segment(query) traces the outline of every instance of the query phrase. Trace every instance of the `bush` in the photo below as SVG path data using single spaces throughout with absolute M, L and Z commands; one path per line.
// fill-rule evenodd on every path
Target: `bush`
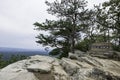
M 87 39 L 82 40 L 84 41 L 79 42 L 75 45 L 75 49 L 85 52 L 87 52 L 90 48 L 91 43 L 92 44 L 91 40 Z
M 51 55 L 57 57 L 57 58 L 68 57 L 68 52 L 70 51 L 66 48 L 57 48 L 53 49 L 50 53 L 49 51 L 49 55 Z
M 113 50 L 120 52 L 120 46 L 118 45 L 114 45 L 113 43 L 112 48 L 113 46 Z

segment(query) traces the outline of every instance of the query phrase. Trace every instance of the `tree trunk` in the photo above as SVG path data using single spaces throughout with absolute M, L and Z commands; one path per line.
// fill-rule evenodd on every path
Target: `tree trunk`
M 74 53 L 75 49 L 74 51 L 75 43 L 75 39 L 74 41 L 75 37 L 75 26 L 73 25 L 71 38 L 71 52 Z
M 74 37 L 72 35 L 72 41 L 71 52 L 74 53 L 76 51 L 74 50 L 75 44 Z
M 108 28 L 108 37 L 107 41 L 108 39 L 108 43 L 110 43 L 110 32 Z
M 120 30 L 118 30 L 118 41 L 119 39 L 118 44 L 120 47 Z

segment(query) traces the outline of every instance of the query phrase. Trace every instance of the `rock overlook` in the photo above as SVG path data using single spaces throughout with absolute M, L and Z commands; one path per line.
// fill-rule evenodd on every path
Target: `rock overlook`
M 34 56 L 32 56 L 27 59 L 19 61 L 15 63 L 11 64 L 4 68 L 0 70 L 0 80 L 120 80 L 120 61 L 111 60 L 107 59 L 100 59 L 102 58 L 88 56 L 88 55 L 80 57 L 76 60 L 67 58 L 63 58 L 60 60 L 52 57 L 36 55 Z

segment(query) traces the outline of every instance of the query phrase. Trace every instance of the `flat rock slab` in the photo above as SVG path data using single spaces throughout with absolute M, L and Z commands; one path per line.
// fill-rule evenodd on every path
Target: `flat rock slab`
M 41 62 L 46 62 L 51 64 L 51 63 L 55 61 L 55 58 L 47 56 L 46 56 L 34 55 L 36 56 L 31 56 L 30 58 L 31 62 L 34 61 L 32 62 L 36 61 Z
M 33 72 L 46 73 L 50 73 L 51 71 L 52 65 L 48 63 L 42 62 L 37 63 L 39 64 L 32 64 L 29 66 L 27 68 L 28 71 Z

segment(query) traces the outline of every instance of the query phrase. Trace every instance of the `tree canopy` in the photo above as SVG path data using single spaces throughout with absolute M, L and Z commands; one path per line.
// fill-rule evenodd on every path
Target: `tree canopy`
M 87 1 L 83 0 L 60 0 L 62 1 L 55 0 L 55 1 L 51 3 L 47 1 L 45 2 L 46 4 L 49 8 L 47 9 L 48 13 L 54 16 L 56 16 L 56 20 L 50 20 L 46 19 L 46 21 L 42 23 L 36 22 L 35 24 L 34 22 L 35 28 L 36 30 L 41 31 L 45 31 L 49 33 L 47 34 L 41 33 L 35 38 L 38 38 L 38 42 L 37 40 L 36 42 L 45 46 L 49 46 L 54 47 L 56 48 L 49 54 L 56 55 L 56 52 L 62 56 L 64 56 L 66 57 L 69 51 L 70 51 L 74 53 L 75 48 L 79 49 L 81 48 L 78 48 L 78 44 L 82 45 L 86 45 L 82 47 L 81 50 L 85 50 L 83 51 L 89 50 L 89 45 L 97 41 L 102 42 L 110 42 L 112 43 L 117 45 L 115 46 L 120 46 L 120 1 L 118 0 L 110 0 L 107 2 L 105 2 L 101 5 L 103 6 L 95 6 L 95 8 L 93 9 L 87 9 Z M 84 49 L 82 48 L 85 47 Z M 118 50 L 120 49 L 119 47 Z
M 61 0 L 61 2 L 60 2 L 56 0 L 52 3 L 50 3 L 46 1 L 46 4 L 50 7 L 47 10 L 49 14 L 51 14 L 57 17 L 58 18 L 55 22 L 55 20 L 46 20 L 46 22 L 42 23 L 37 22 L 33 24 L 35 25 L 37 30 L 44 30 L 49 32 L 49 35 L 41 34 L 40 33 L 37 37 L 39 40 L 36 42 L 44 45 L 50 45 L 48 46 L 59 48 L 57 49 L 62 49 L 63 53 L 64 53 L 64 51 L 63 49 L 67 49 L 66 50 L 66 51 L 70 51 L 74 53 L 74 49 L 76 42 L 77 41 L 81 39 L 82 33 L 85 33 L 85 31 L 88 27 L 89 17 L 90 19 L 90 13 L 89 15 L 90 11 L 84 7 L 88 6 L 87 5 L 87 2 L 84 0 Z
M 104 41 L 106 41 L 107 43 L 107 41 L 111 42 L 115 45 L 118 46 L 118 51 L 120 51 L 120 0 L 111 0 L 104 2 L 101 7 L 97 7 L 97 12 L 96 10 L 97 14 L 97 18 L 96 21 L 99 25 L 100 27 L 99 28 L 101 32 L 104 32 L 104 39 L 105 37 Z

